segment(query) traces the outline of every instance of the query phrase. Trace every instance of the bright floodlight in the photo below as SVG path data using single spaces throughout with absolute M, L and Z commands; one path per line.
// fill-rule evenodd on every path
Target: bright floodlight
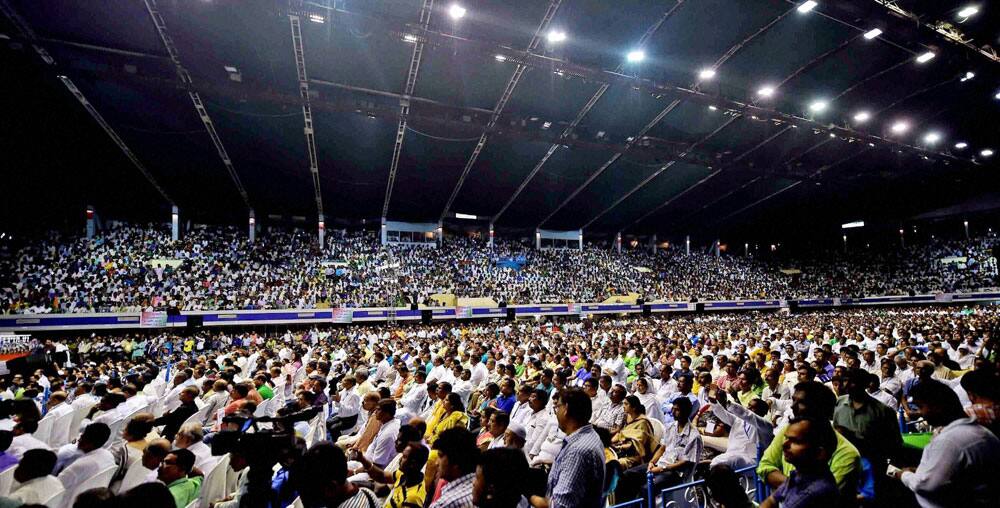
M 958 13 L 958 17 L 963 19 L 968 18 L 978 13 L 979 10 L 977 6 L 971 5 L 961 9 Z
M 930 132 L 925 135 L 923 139 L 925 143 L 929 144 L 933 144 L 938 142 L 941 138 L 940 133 L 936 132 Z
M 765 97 L 771 97 L 774 93 L 775 91 L 773 87 L 769 86 L 765 86 L 761 88 L 757 92 L 759 96 Z
M 506 56 L 501 54 L 497 54 L 496 56 L 495 54 L 495 59 L 499 62 L 505 62 L 507 58 L 506 57 Z
M 864 35 L 865 38 L 870 40 L 875 38 L 882 34 L 882 30 L 878 28 L 874 28 L 866 32 Z
M 799 13 L 806 13 L 814 9 L 818 4 L 815 0 L 808 0 L 799 5 L 797 9 Z
M 994 96 L 995 99 L 1000 100 L 1000 92 L 997 92 Z
M 309 20 L 315 23 L 321 23 L 319 24 L 325 23 L 325 19 L 323 15 L 319 14 L 310 14 L 309 16 Z
M 962 82 L 970 80 L 974 78 L 975 77 L 975 73 L 971 71 L 967 71 L 961 80 Z
M 403 36 L 403 40 L 410 43 L 417 42 L 417 38 L 415 35 L 411 34 L 406 34 Z
M 828 102 L 821 100 L 817 100 L 809 105 L 809 109 L 814 112 L 821 112 L 825 110 L 828 106 Z
M 930 51 L 929 51 L 922 54 L 916 58 L 917 62 L 922 64 L 927 62 L 934 58 L 936 56 L 934 52 Z
M 964 149 L 968 146 L 967 143 L 963 142 L 959 142 L 954 145 L 954 147 L 957 149 Z
M 713 68 L 704 68 L 699 73 L 699 79 L 703 80 L 707 80 L 711 79 L 715 76 L 716 72 Z
M 645 57 L 644 51 L 640 50 L 634 50 L 627 53 L 627 61 L 631 63 L 637 63 L 642 61 Z
M 716 111 L 717 109 L 717 107 L 713 105 L 709 105 L 708 108 L 708 109 L 712 111 Z
M 562 42 L 566 40 L 567 36 L 565 32 L 560 30 L 552 30 L 547 35 L 547 40 L 552 43 L 557 43 Z
M 891 127 L 891 132 L 899 134 L 906 132 L 909 128 L 908 123 L 901 121 L 894 123 Z
M 983 149 L 979 154 L 983 157 L 989 157 L 993 155 L 993 150 L 989 149 Z
M 466 12 L 467 12 L 465 8 L 458 4 L 452 4 L 448 11 L 449 15 L 454 19 L 459 19 L 465 16 Z
M 871 114 L 867 111 L 861 111 L 857 113 L 853 116 L 855 122 L 862 123 L 867 121 L 871 118 Z

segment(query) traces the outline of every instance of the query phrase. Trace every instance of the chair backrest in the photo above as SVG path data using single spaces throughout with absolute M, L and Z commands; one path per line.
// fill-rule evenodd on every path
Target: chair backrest
M 41 501 L 40 505 L 41 504 L 51 508 L 59 508 L 61 505 L 66 493 L 66 489 L 59 489 L 58 491 L 51 493 L 50 497 Z
M 70 411 L 56 418 L 53 424 L 49 438 L 48 443 L 52 448 L 57 448 L 65 444 L 69 443 L 72 423 L 75 416 L 75 411 Z
M 97 473 L 93 476 L 86 479 L 74 488 L 72 492 L 65 496 L 64 501 L 69 502 L 65 504 L 66 508 L 72 507 L 75 502 L 77 496 L 81 493 L 91 489 L 97 488 L 108 487 L 114 474 L 118 466 L 111 466 Z M 52 505 L 47 505 L 51 507 Z
M 85 418 L 87 414 L 94 405 L 90 405 L 88 406 L 84 406 L 74 407 L 73 416 L 70 426 L 69 439 L 71 441 L 77 437 L 81 431 L 80 427 L 81 423 Z
M 226 491 L 227 475 L 229 467 L 230 456 L 227 454 L 220 459 L 205 476 L 201 489 L 199 498 L 202 506 L 207 506 L 225 497 L 227 493 Z
M 43 442 L 47 443 L 51 435 L 52 430 L 56 417 L 53 415 L 48 415 L 39 421 L 38 420 L 37 429 L 33 434 L 35 438 Z
M 653 429 L 653 433 L 654 443 L 659 443 L 662 439 L 665 429 L 663 422 L 657 419 L 653 418 L 649 418 L 649 420 Z
M 190 423 L 194 423 L 203 424 L 207 416 L 207 413 L 209 409 L 209 405 L 206 405 L 201 407 L 194 413 L 185 420 L 182 425 L 186 425 Z
M 201 503 L 201 499 L 196 499 L 192 501 L 184 508 L 198 508 Z
M 120 442 L 121 433 L 126 421 L 126 417 L 121 417 L 108 424 L 110 431 L 109 438 L 103 447 L 105 449 L 111 449 L 116 443 Z
M 10 493 L 13 480 L 13 474 L 16 467 L 12 465 L 7 469 L 1 472 L 0 473 L 0 496 L 6 496 Z

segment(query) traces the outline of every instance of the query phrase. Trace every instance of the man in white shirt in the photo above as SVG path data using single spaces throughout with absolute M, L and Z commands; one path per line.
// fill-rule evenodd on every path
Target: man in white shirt
M 529 400 L 533 389 L 528 383 L 522 383 L 519 387 L 516 396 L 516 400 L 511 411 L 510 418 L 510 423 L 517 423 L 522 425 L 526 425 L 528 419 L 533 412 L 529 404 Z
M 767 446 L 773 438 L 773 425 L 763 417 L 770 411 L 767 403 L 760 399 L 752 399 L 749 403 L 749 409 L 743 407 L 733 401 L 729 401 L 726 392 L 713 387 L 709 389 L 709 399 L 712 403 L 712 411 L 716 417 L 731 428 L 726 451 L 712 459 L 711 467 L 721 464 L 725 464 L 735 470 L 755 464 L 757 460 L 757 451 L 759 446 Z
M 414 381 L 411 387 L 407 389 L 400 401 L 400 405 L 408 415 L 415 416 L 420 414 L 423 403 L 428 397 L 426 381 L 426 372 L 423 368 L 419 368 L 413 373 Z
M 333 401 L 336 405 L 337 412 L 335 417 L 331 418 L 327 425 L 332 440 L 336 441 L 342 433 L 348 432 L 352 429 L 356 428 L 359 416 L 361 405 L 361 398 L 355 389 L 356 384 L 356 380 L 353 376 L 347 375 L 341 381 L 341 391 L 333 396 Z
M 56 454 L 48 450 L 35 449 L 27 451 L 14 471 L 13 478 L 20 485 L 6 497 L 24 504 L 41 504 L 55 494 L 65 489 L 61 482 L 51 474 L 56 463 Z
M 924 380 L 912 388 L 910 396 L 925 421 L 939 431 L 924 450 L 918 468 L 891 469 L 889 475 L 899 479 L 916 495 L 917 501 L 922 507 L 931 508 L 950 506 L 995 506 L 1000 496 L 995 474 L 1000 467 L 1000 440 L 988 430 L 967 416 L 956 393 L 948 386 L 935 380 Z
M 63 417 L 74 412 L 73 406 L 66 402 L 68 395 L 64 392 L 58 391 L 50 394 L 50 398 L 48 403 L 49 409 L 45 416 L 45 419 L 52 418 L 54 424 L 48 442 L 57 447 L 67 443 L 69 439 L 70 421 L 61 426 L 55 425 L 61 417 Z
M 76 489 L 83 481 L 93 477 L 98 473 L 110 467 L 115 467 L 114 457 L 111 452 L 103 448 L 110 436 L 110 430 L 108 426 L 102 423 L 93 423 L 86 427 L 79 438 L 76 446 L 80 453 L 72 462 L 65 466 L 58 475 L 59 480 L 67 491 L 67 499 L 76 494 Z
M 14 437 L 10 446 L 8 449 L 8 453 L 17 458 L 21 458 L 26 451 L 34 449 L 40 449 L 49 450 L 50 448 L 46 443 L 33 436 L 34 432 L 37 431 L 38 422 L 31 420 L 25 420 L 15 424 L 13 430 Z
M 545 431 L 550 422 L 552 413 L 546 409 L 549 399 L 548 393 L 543 389 L 535 389 L 532 393 L 529 399 L 529 405 L 531 412 L 524 425 L 526 429 L 526 440 L 524 450 L 527 453 L 539 442 L 545 438 Z
M 195 456 L 195 462 L 194 467 L 204 472 L 209 471 L 214 464 L 219 458 L 212 455 L 211 448 L 202 441 L 203 437 L 203 429 L 201 425 L 197 423 L 190 423 L 182 426 L 175 436 L 174 446 L 177 448 L 186 449 L 192 452 Z
M 396 454 L 395 441 L 399 432 L 400 422 L 395 418 L 396 408 L 396 402 L 389 398 L 380 400 L 373 416 L 380 422 L 379 430 L 375 437 L 364 452 L 365 457 L 372 463 L 381 467 L 386 466 Z

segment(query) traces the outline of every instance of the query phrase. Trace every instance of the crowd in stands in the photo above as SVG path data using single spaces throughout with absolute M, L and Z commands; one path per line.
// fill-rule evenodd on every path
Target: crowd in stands
M 14 481 L 6 488 L 0 480 L 0 506 L 42 503 L 59 494 L 58 506 L 120 506 L 141 497 L 150 507 L 233 506 L 266 499 L 269 506 L 342 507 L 599 507 L 644 496 L 650 472 L 655 492 L 704 478 L 706 493 L 725 506 L 750 506 L 751 499 L 734 473 L 751 467 L 768 488 L 760 506 L 1000 506 L 999 463 L 1000 312 L 993 306 L 805 312 L 800 314 L 748 313 L 655 318 L 616 318 L 561 322 L 520 321 L 326 327 L 280 333 L 205 331 L 188 336 L 156 331 L 35 342 L 36 350 L 68 351 L 68 363 L 0 378 L 0 478 L 12 467 Z M 259 486 L 250 481 L 249 465 L 257 454 L 246 442 L 214 456 L 212 443 L 254 416 L 273 420 L 245 432 L 260 434 L 263 427 L 294 434 Z
M 413 302 L 433 304 L 430 294 L 443 293 L 510 303 L 599 302 L 616 295 L 638 294 L 648 301 L 667 300 L 855 296 L 977 290 L 997 286 L 997 265 L 991 251 L 996 239 L 992 236 L 960 242 L 939 240 L 894 251 L 815 255 L 804 259 L 762 260 L 753 257 L 676 249 L 627 249 L 623 252 L 589 245 L 583 250 L 535 250 L 530 242 L 498 239 L 492 248 L 483 240 L 449 237 L 440 248 L 399 245 L 384 247 L 373 233 L 330 231 L 323 251 L 316 248 L 313 235 L 300 230 L 267 229 L 252 244 L 243 230 L 229 227 L 194 227 L 173 243 L 166 227 L 117 224 L 90 238 L 52 233 L 42 239 L 0 249 L 0 313 L 114 312 L 169 309 L 190 310 L 403 306 Z M 802 275 L 783 274 L 781 268 L 798 268 Z M 516 266 L 502 261 L 520 259 Z

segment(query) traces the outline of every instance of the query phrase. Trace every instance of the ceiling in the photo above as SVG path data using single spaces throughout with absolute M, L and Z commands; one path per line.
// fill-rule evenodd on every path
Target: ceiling
M 966 1 L 823 2 L 807 13 L 798 12 L 799 3 L 775 0 L 463 0 L 464 17 L 451 17 L 452 2 L 439 0 L 154 0 L 139 1 L 1 0 L 2 65 L 0 102 L 8 120 L 0 128 L 0 146 L 9 165 L 2 219 L 6 224 L 79 224 L 84 206 L 93 204 L 103 216 L 161 221 L 175 204 L 185 217 L 207 222 L 245 222 L 248 212 L 314 224 L 321 209 L 327 221 L 377 219 L 436 222 L 459 213 L 482 216 L 500 228 L 583 229 L 597 233 L 738 235 L 832 224 L 855 219 L 894 221 L 995 188 L 999 156 L 983 157 L 983 149 L 1000 150 L 1000 63 L 988 47 L 1000 47 L 1000 13 L 982 1 L 979 13 L 960 23 L 957 15 Z M 961 33 L 964 45 L 932 30 L 943 22 Z M 295 29 L 300 29 L 303 67 L 297 65 Z M 69 90 L 73 86 L 93 108 L 89 112 Z M 625 56 L 640 48 L 646 58 L 636 63 Z M 930 50 L 936 57 L 921 65 L 915 58 Z M 890 127 L 901 120 L 911 128 L 895 134 Z M 872 114 L 864 124 L 853 119 L 860 110 Z M 863 36 L 873 27 L 884 31 L 874 40 Z M 757 93 L 765 85 L 776 89 L 770 98 Z M 550 42 L 552 32 L 565 32 L 565 41 Z M 716 69 L 711 80 L 698 76 L 704 68 Z M 822 112 L 809 108 L 816 100 L 828 103 Z M 935 144 L 923 138 L 930 131 L 941 135 Z

